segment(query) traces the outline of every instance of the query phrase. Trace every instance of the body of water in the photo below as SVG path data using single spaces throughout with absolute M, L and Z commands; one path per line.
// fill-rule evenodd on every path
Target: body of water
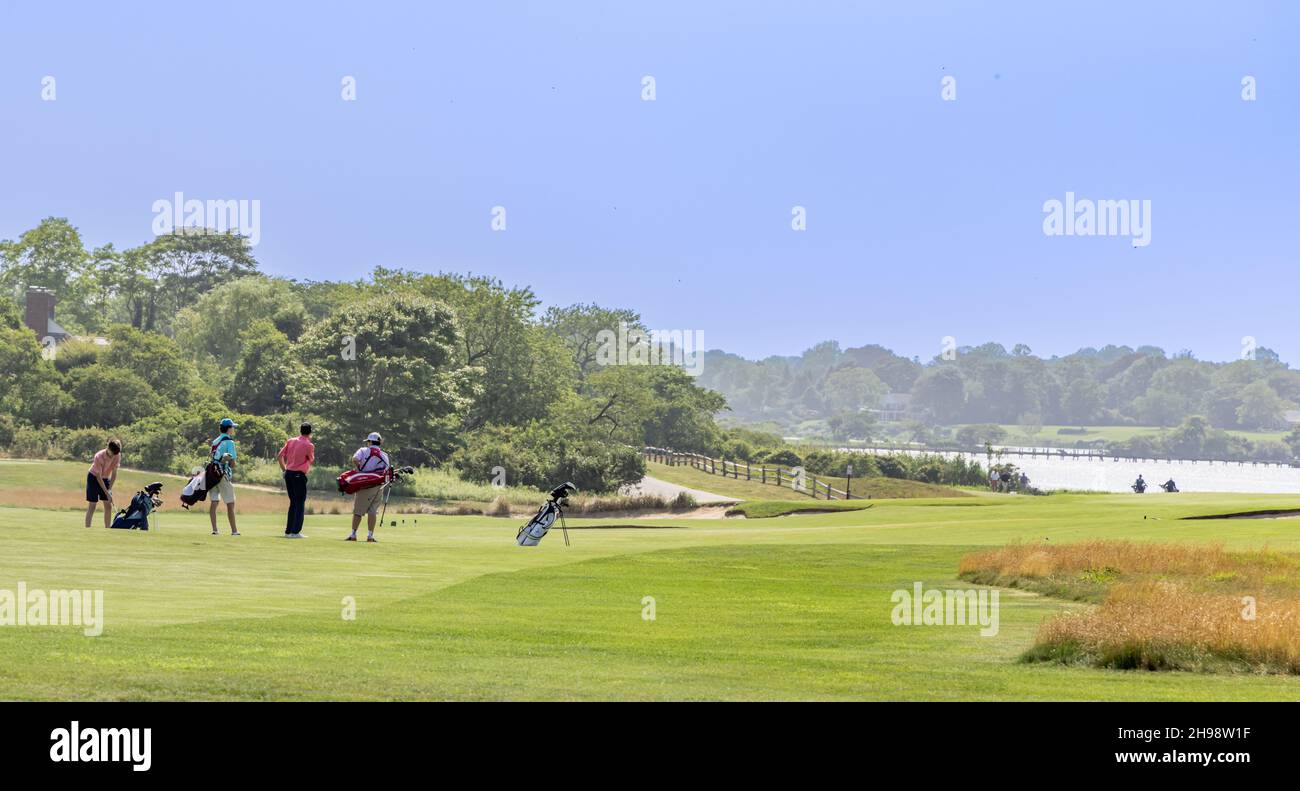
M 1203 461 L 1150 459 L 1138 460 L 1105 458 L 1075 459 L 1066 457 L 1022 455 L 1009 449 L 1000 458 L 995 455 L 994 463 L 1009 462 L 1023 470 L 1029 476 L 1032 485 L 1042 489 L 1070 489 L 1128 493 L 1140 473 L 1150 486 L 1147 494 L 1164 494 L 1156 486 L 1172 478 L 1182 492 L 1278 493 L 1300 494 L 1300 469 L 1286 465 L 1244 462 Z M 986 454 L 934 452 L 929 455 L 961 456 L 987 467 Z M 904 453 L 923 455 L 926 451 L 860 450 L 851 451 L 875 454 Z

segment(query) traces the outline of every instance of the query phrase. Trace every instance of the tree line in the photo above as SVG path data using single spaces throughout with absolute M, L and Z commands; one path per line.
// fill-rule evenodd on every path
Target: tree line
M 644 445 L 666 445 L 699 452 L 720 451 L 725 434 L 713 421 L 726 402 L 672 366 L 599 366 L 597 335 L 621 324 L 645 330 L 636 311 L 585 304 L 543 309 L 531 289 L 472 274 L 433 274 L 377 268 L 366 278 L 345 282 L 292 280 L 263 274 L 244 238 L 230 234 L 193 232 L 162 236 L 132 250 L 86 249 L 77 230 L 65 219 L 51 217 L 15 240 L 0 242 L 0 294 L 0 334 L 0 447 L 16 455 L 87 458 L 111 434 L 122 438 L 132 465 L 183 472 L 193 467 L 221 417 L 234 417 L 243 453 L 270 458 L 303 418 L 313 421 L 320 462 L 340 466 L 370 430 L 383 432 L 386 448 L 405 464 L 454 467 L 469 479 L 487 481 L 503 471 L 508 484 L 547 487 L 569 479 L 586 491 L 607 492 L 642 478 Z M 80 339 L 60 343 L 51 356 L 22 322 L 19 301 L 29 286 L 56 292 L 59 323 Z
M 1192 445 L 1199 436 L 1213 443 L 1226 442 L 1221 432 L 1236 430 L 1269 431 L 1289 428 L 1286 411 L 1300 408 L 1300 375 L 1266 347 L 1257 347 L 1252 358 L 1223 363 L 1199 360 L 1187 351 L 1171 354 L 1153 346 L 1085 348 L 1064 357 L 1040 358 L 1022 343 L 1009 350 L 997 343 L 955 349 L 924 364 L 876 345 L 848 348 L 827 340 L 798 355 L 753 361 L 715 350 L 707 354 L 700 383 L 725 395 L 732 411 L 728 420 L 809 436 L 823 435 L 837 439 L 879 437 L 889 430 L 874 417 L 888 394 L 910 395 L 907 420 L 928 428 L 975 424 L 1061 425 L 1074 426 L 1125 425 L 1177 428 L 1187 426 Z M 927 435 L 912 425 L 907 431 Z

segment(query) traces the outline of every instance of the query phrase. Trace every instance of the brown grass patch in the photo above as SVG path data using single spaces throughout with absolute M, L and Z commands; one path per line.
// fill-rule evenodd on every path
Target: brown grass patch
M 1201 592 L 1173 582 L 1148 582 L 1116 585 L 1101 605 L 1080 612 L 1063 614 L 1047 621 L 1040 627 L 1034 647 L 1025 655 L 1025 660 L 1079 663 L 1121 669 L 1300 673 L 1300 597 L 1260 597 L 1252 605 L 1241 596 Z
M 1228 552 L 1222 546 L 1097 540 L 1068 544 L 1017 544 L 964 556 L 959 565 L 959 576 L 979 583 L 1024 588 L 1055 596 L 1098 602 L 1097 606 L 1051 618 L 1041 626 L 1034 646 L 1022 657 L 1026 661 L 1050 661 L 1126 669 L 1300 673 L 1300 555 L 1267 550 Z

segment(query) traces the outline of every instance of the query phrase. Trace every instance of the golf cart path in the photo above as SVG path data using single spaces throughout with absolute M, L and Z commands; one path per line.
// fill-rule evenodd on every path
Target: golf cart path
M 660 497 L 666 499 L 671 499 L 684 492 L 693 496 L 699 505 L 718 504 L 733 504 L 741 501 L 713 493 L 686 487 L 649 476 L 645 476 L 639 483 L 626 486 L 620 492 L 626 495 L 647 495 Z

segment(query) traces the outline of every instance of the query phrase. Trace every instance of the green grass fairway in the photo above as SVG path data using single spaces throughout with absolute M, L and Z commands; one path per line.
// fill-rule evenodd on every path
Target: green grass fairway
M 1221 542 L 1229 546 L 1300 550 L 1300 521 L 1260 519 L 1177 521 L 1175 516 L 1300 507 L 1300 497 L 1192 495 L 1156 498 L 1098 495 L 878 501 L 871 510 L 759 520 L 584 520 L 580 529 L 570 522 L 571 548 L 555 532 L 537 549 L 513 546 L 517 521 L 477 517 L 405 517 L 405 526 L 380 528 L 378 545 L 344 543 L 346 516 L 309 516 L 304 541 L 285 541 L 279 514 L 249 514 L 241 538 L 207 536 L 206 514 L 179 514 L 169 504 L 159 533 L 84 529 L 78 511 L 0 506 L 0 589 L 102 589 L 106 623 L 102 636 L 86 638 L 77 627 L 0 626 L 0 699 L 837 699 L 1300 700 L 1300 677 L 1127 672 L 1017 663 L 1043 619 L 1072 604 L 1016 590 L 1001 590 L 1000 633 L 983 639 L 973 627 L 893 626 L 891 592 L 920 581 L 928 587 L 971 588 L 956 578 L 958 560 L 966 550 L 1018 540 L 1061 542 L 1093 537 Z M 643 597 L 655 598 L 656 620 L 643 620 Z M 356 599 L 356 620 L 341 618 L 346 596 Z

